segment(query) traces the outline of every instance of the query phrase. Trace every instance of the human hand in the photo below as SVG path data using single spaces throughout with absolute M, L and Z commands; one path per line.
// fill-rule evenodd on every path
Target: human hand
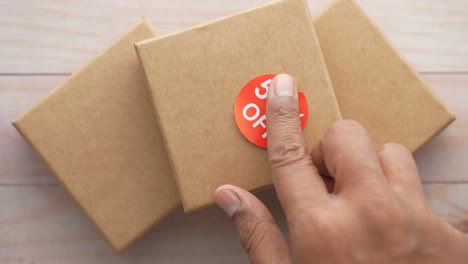
M 424 196 L 415 162 L 410 152 L 403 146 L 396 144 L 387 144 L 376 150 L 364 128 L 354 121 L 340 121 L 330 128 L 309 155 L 306 150 L 299 120 L 296 83 L 290 75 L 280 74 L 271 82 L 267 104 L 268 136 L 268 152 L 274 185 L 280 202 L 285 212 L 291 241 L 289 246 L 267 208 L 252 194 L 238 187 L 227 185 L 219 187 L 215 193 L 215 201 L 233 220 L 237 227 L 241 242 L 252 263 L 335 263 L 468 263 L 468 242 L 461 233 L 432 212 Z M 332 191 L 328 192 L 321 175 L 334 178 L 335 184 Z

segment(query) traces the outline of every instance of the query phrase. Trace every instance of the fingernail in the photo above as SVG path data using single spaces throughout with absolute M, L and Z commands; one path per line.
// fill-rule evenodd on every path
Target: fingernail
M 215 198 L 216 202 L 225 212 L 231 219 L 235 213 L 239 210 L 240 206 L 240 200 L 231 190 L 225 189 L 217 192 Z
M 286 74 L 278 74 L 272 81 L 271 86 L 273 86 L 273 90 L 275 95 L 278 96 L 295 96 L 296 90 L 296 83 L 294 79 L 290 75 Z

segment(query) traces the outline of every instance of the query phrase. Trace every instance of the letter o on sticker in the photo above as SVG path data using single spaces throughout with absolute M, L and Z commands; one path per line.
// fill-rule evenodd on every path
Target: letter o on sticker
M 252 103 L 251 103 L 249 104 L 248 104 L 244 107 L 242 112 L 245 119 L 249 120 L 247 121 L 252 121 L 256 119 L 259 115 L 260 114 L 260 110 L 258 106 L 256 104 Z M 249 108 L 250 109 L 253 108 L 255 109 L 255 114 L 252 116 L 248 116 L 247 112 L 248 112 Z

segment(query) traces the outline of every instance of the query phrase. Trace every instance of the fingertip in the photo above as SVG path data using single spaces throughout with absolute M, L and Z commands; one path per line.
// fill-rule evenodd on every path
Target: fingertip
M 283 264 L 287 259 L 286 263 L 290 263 L 290 253 L 289 248 L 282 234 L 269 211 L 262 202 L 251 193 L 237 186 L 227 184 L 218 187 L 215 191 L 215 201 L 228 215 L 233 221 L 237 228 L 241 243 L 249 257 L 251 263 L 279 263 L 279 259 Z
M 215 195 L 225 190 L 228 190 L 234 186 L 227 184 L 223 184 L 225 185 L 222 185 L 216 188 L 215 191 Z
M 294 79 L 294 77 L 287 73 L 280 73 L 278 74 L 277 74 L 275 78 L 279 76 L 280 77 L 284 77 Z
M 218 187 L 215 191 L 215 201 L 226 213 L 230 217 L 235 221 L 236 215 L 241 215 L 245 216 L 251 214 L 257 215 L 258 217 L 271 220 L 273 219 L 267 208 L 265 206 L 255 195 L 248 191 L 244 189 L 230 184 L 226 184 Z
M 291 75 L 286 73 L 280 73 L 278 74 L 274 77 L 272 81 L 273 83 L 279 80 L 287 80 L 295 84 L 296 82 L 295 78 Z
M 318 146 L 312 152 L 313 161 L 319 167 L 321 172 L 327 174 L 335 179 L 335 193 L 348 192 L 361 192 L 364 188 L 368 189 L 371 188 L 379 191 L 384 186 L 385 180 L 384 174 L 380 165 L 375 146 L 365 127 L 356 121 L 352 120 L 343 120 L 335 123 L 325 132 Z
M 411 152 L 410 152 L 408 148 L 398 143 L 387 143 L 380 146 L 377 152 L 379 156 L 385 156 L 387 155 L 392 156 L 390 155 L 402 156 L 405 158 L 411 158 L 412 160 L 413 156 Z
M 323 139 L 330 138 L 340 137 L 342 135 L 350 135 L 348 134 L 355 135 L 363 135 L 367 137 L 368 137 L 368 133 L 366 129 L 358 122 L 354 120 L 350 119 L 344 119 L 346 120 L 341 120 L 337 122 L 336 122 L 329 127 L 323 136 Z
M 417 193 L 421 198 L 423 194 L 420 177 L 416 163 L 412 154 L 405 146 L 397 143 L 388 143 L 381 146 L 377 152 L 378 158 L 385 177 L 390 185 L 397 191 L 403 190 L 406 195 Z
M 297 98 L 297 83 L 295 79 L 290 75 L 285 73 L 281 73 L 281 74 L 276 75 L 273 79 L 270 85 L 270 94 L 269 92 L 270 97 L 284 96 L 295 97 Z
M 382 168 L 386 177 L 392 177 L 388 175 L 393 174 L 398 167 L 401 170 L 405 169 L 412 172 L 417 172 L 417 166 L 413 156 L 411 152 L 404 146 L 400 144 L 396 143 L 387 143 L 379 147 L 377 151 L 377 155 Z
M 233 217 L 235 213 L 239 210 L 241 203 L 241 202 L 237 193 L 232 187 L 235 187 L 231 185 L 222 185 L 215 190 L 215 201 L 218 206 L 231 218 Z

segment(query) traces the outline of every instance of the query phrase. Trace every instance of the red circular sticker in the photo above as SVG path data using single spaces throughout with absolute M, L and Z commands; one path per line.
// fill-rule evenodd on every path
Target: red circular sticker
M 242 134 L 252 143 L 263 148 L 267 148 L 267 134 L 266 111 L 266 104 L 269 85 L 276 74 L 266 74 L 257 77 L 249 81 L 241 90 L 236 100 L 234 107 L 234 114 L 237 125 Z M 308 105 L 305 96 L 302 92 L 298 92 L 299 106 L 299 113 L 301 124 L 301 128 L 304 129 L 306 125 L 308 117 Z

